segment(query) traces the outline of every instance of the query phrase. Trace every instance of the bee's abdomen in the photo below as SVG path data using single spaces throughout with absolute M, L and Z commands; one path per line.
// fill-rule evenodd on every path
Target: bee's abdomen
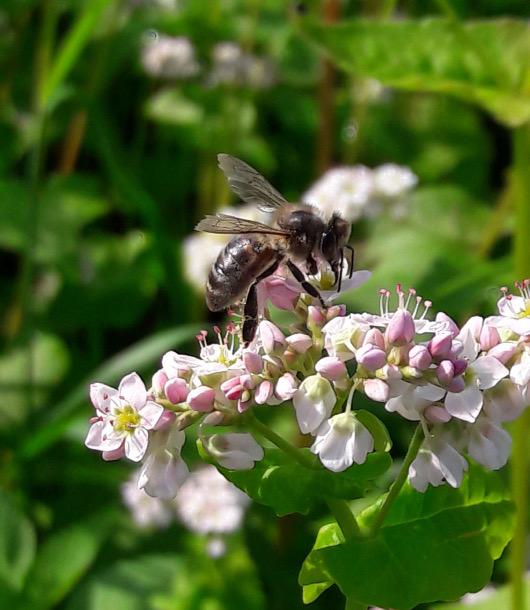
M 208 308 L 212 311 L 219 311 L 228 307 L 246 295 L 251 284 L 278 259 L 279 255 L 278 251 L 270 247 L 268 243 L 250 236 L 240 235 L 232 239 L 221 252 L 210 271 L 206 287 L 206 300 Z

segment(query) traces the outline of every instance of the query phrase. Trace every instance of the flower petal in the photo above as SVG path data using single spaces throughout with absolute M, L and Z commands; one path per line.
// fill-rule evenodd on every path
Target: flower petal
M 448 392 L 445 401 L 445 409 L 454 417 L 471 423 L 475 421 L 482 408 L 483 400 L 482 392 L 477 387 L 469 386 L 459 393 Z
M 148 433 L 146 429 L 142 427 L 137 427 L 132 434 L 127 435 L 125 442 L 125 456 L 132 461 L 137 462 L 142 459 L 147 449 L 148 443 Z
M 483 356 L 474 361 L 471 366 L 479 381 L 479 388 L 483 390 L 491 388 L 497 384 L 500 380 L 508 375 L 509 371 L 502 363 L 492 356 Z
M 164 412 L 164 408 L 160 405 L 152 401 L 147 401 L 144 406 L 139 409 L 139 413 L 142 419 L 142 426 L 149 430 L 154 428 L 160 419 Z
M 133 372 L 123 378 L 119 385 L 119 395 L 129 404 L 138 410 L 145 405 L 147 398 L 147 392 L 144 384 L 138 374 Z

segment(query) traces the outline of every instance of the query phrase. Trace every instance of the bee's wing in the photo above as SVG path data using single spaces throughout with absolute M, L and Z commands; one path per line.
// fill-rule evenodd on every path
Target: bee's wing
M 237 158 L 227 154 L 218 154 L 218 165 L 225 175 L 230 186 L 234 193 L 246 202 L 258 206 L 263 212 L 272 212 L 286 204 L 286 200 L 262 175 L 249 165 Z
M 219 214 L 215 215 L 208 215 L 196 225 L 195 230 L 211 233 L 224 234 L 259 233 L 263 234 L 284 235 L 290 235 L 287 232 L 256 221 L 236 217 L 224 214 Z

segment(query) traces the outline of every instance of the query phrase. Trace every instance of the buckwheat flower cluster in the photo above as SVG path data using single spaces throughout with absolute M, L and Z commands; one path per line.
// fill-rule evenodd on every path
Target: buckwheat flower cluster
M 355 221 L 364 216 L 374 216 L 378 214 L 385 208 L 395 216 L 401 216 L 405 212 L 404 201 L 405 196 L 417 183 L 417 177 L 409 168 L 390 163 L 371 169 L 363 165 L 357 165 L 349 167 L 339 167 L 329 170 L 313 184 L 303 197 L 304 201 L 320 209 L 327 215 L 337 211 L 345 218 L 351 221 Z
M 194 77 L 201 70 L 195 54 L 195 49 L 192 43 L 187 37 L 181 36 L 156 35 L 155 37 L 149 38 L 142 48 L 141 55 L 141 62 L 144 69 L 147 74 L 153 77 L 174 79 Z
M 270 59 L 245 52 L 237 43 L 230 41 L 225 41 L 216 44 L 212 51 L 212 66 L 207 81 L 210 86 L 226 85 L 231 86 L 245 86 L 255 89 L 267 88 L 274 84 L 275 78 L 275 69 Z

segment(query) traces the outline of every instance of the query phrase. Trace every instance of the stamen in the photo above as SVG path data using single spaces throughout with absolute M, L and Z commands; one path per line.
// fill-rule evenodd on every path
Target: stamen
M 384 316 L 384 299 L 386 292 L 386 290 L 384 289 L 380 289 L 379 292 L 380 298 L 379 302 L 380 306 L 380 313 L 383 318 Z
M 408 296 L 406 301 L 405 304 L 405 309 L 409 310 L 408 309 L 411 298 L 411 297 L 416 295 L 416 290 L 413 288 L 409 288 L 408 292 Z
M 418 312 L 419 307 L 422 301 L 422 297 L 420 296 L 416 296 L 416 304 L 414 309 L 412 312 L 412 317 L 415 318 Z
M 429 309 L 432 305 L 432 302 L 428 300 L 424 302 L 424 304 L 425 308 L 423 313 L 421 316 L 420 320 L 424 320 Z

